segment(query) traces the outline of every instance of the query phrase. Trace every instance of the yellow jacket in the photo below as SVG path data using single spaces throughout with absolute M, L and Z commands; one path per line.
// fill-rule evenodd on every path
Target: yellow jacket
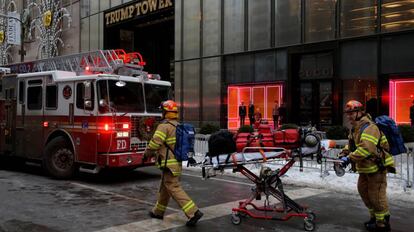
M 176 160 L 174 155 L 172 151 L 173 151 L 175 146 L 176 140 L 176 128 L 175 126 L 179 123 L 175 119 L 171 120 L 168 119 L 159 124 L 155 131 L 153 136 L 148 145 L 147 150 L 145 155 L 152 155 L 154 150 L 156 154 L 156 165 L 161 169 L 167 168 L 171 171 L 174 176 L 178 176 L 181 175 L 182 167 L 182 163 Z M 169 150 L 167 146 L 169 146 Z
M 351 147 L 345 148 L 350 150 L 350 154 L 348 156 L 356 165 L 356 171 L 359 173 L 373 173 L 381 171 L 377 160 L 380 156 L 383 166 L 390 172 L 395 172 L 394 161 L 393 156 L 384 150 L 389 150 L 389 145 L 385 135 L 382 134 L 369 115 L 363 117 L 358 121 L 356 126 L 352 130 L 349 136 L 350 146 L 353 142 L 355 145 L 354 149 Z M 381 149 L 377 147 L 379 141 Z M 369 125 L 363 129 L 363 128 L 367 124 Z

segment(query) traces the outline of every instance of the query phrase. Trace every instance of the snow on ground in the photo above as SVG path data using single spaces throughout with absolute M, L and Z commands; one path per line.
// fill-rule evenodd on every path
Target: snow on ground
M 329 175 L 325 175 L 322 178 L 320 169 L 317 169 L 318 164 L 315 168 L 304 168 L 302 172 L 299 169 L 299 167 L 295 166 L 289 169 L 285 175 L 281 178 L 284 184 L 287 184 L 304 187 L 308 187 L 320 189 L 325 189 L 336 192 L 340 192 L 354 194 L 358 194 L 357 189 L 358 174 L 347 172 L 343 177 L 337 177 L 334 171 L 329 171 Z M 387 179 L 388 180 L 387 191 L 388 198 L 391 200 L 396 200 L 414 202 L 414 187 L 406 188 L 406 184 L 403 180 L 391 177 L 394 175 L 390 175 Z M 245 178 L 241 173 L 233 173 L 231 169 L 225 169 L 223 174 L 236 177 Z M 260 171 L 260 165 L 254 165 L 250 164 L 246 167 L 251 171 L 258 175 Z M 264 164 L 274 170 L 283 167 L 279 164 Z M 201 176 L 201 167 L 187 167 L 185 162 L 183 166 L 188 169 L 195 171 L 199 171 Z M 216 175 L 220 175 L 219 171 Z

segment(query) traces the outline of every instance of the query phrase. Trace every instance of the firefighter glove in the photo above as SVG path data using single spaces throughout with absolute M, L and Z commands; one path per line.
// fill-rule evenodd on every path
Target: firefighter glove
M 350 162 L 350 159 L 347 157 L 341 157 L 340 160 L 342 161 L 341 166 L 344 168 L 346 168 Z

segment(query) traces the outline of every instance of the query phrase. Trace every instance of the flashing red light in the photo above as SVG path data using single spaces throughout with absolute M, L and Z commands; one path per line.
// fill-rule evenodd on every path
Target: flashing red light
M 123 129 L 129 129 L 129 125 L 130 124 L 127 123 L 123 124 Z
M 86 71 L 90 71 L 90 67 L 88 66 L 86 66 L 85 69 Z
M 47 128 L 49 125 L 50 124 L 46 121 L 44 122 L 43 123 L 43 127 Z
M 410 98 L 414 98 L 414 95 L 412 94 L 411 93 Z
M 152 79 L 153 75 L 152 77 L 152 74 L 148 74 L 147 77 L 150 79 Z
M 109 124 L 106 123 L 104 126 L 104 130 L 107 131 L 109 131 Z

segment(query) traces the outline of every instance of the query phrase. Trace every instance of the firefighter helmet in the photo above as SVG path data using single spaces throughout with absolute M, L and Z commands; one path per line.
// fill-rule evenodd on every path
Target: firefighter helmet
M 178 112 L 178 108 L 176 102 L 175 102 L 172 100 L 169 100 L 162 102 L 161 105 L 162 110 L 166 112 L 176 112 L 176 113 Z
M 344 113 L 359 112 L 365 111 L 364 110 L 364 108 L 361 102 L 355 100 L 351 100 L 346 103 Z

